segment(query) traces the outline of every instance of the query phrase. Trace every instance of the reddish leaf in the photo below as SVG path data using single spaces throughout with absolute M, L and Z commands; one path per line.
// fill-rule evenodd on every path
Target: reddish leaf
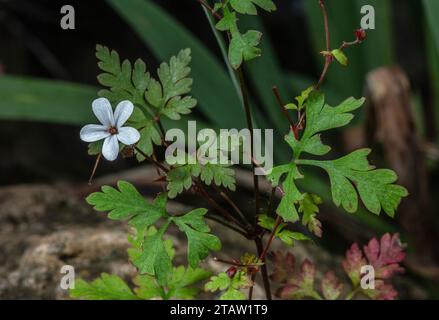
M 382 280 L 376 280 L 375 283 L 375 289 L 373 290 L 363 290 L 362 292 L 371 299 L 376 300 L 393 300 L 397 297 L 398 293 L 397 292 L 391 284 L 387 284 Z
M 300 273 L 298 279 L 297 284 L 304 288 L 312 289 L 314 284 L 315 270 L 315 265 L 307 259 L 302 263 L 300 270 Z
M 299 204 L 299 212 L 303 214 L 302 221 L 303 225 L 307 226 L 308 230 L 318 237 L 322 238 L 322 223 L 317 218 L 317 214 L 319 211 L 319 206 L 322 202 L 321 198 L 315 195 L 306 193 L 300 201 Z
M 297 299 L 312 298 L 321 299 L 320 295 L 314 290 L 315 266 L 309 260 L 305 260 L 301 265 L 300 272 L 298 276 L 292 276 L 288 279 L 288 283 L 284 286 L 279 289 L 277 293 L 278 296 L 284 299 Z
M 269 256 L 272 261 L 274 268 L 273 274 L 270 276 L 273 281 L 279 283 L 285 283 L 289 277 L 293 277 L 295 272 L 295 259 L 294 255 L 289 252 L 285 255 L 280 251 L 276 251 L 278 252 L 274 252 Z
M 321 284 L 321 288 L 324 298 L 328 300 L 336 300 L 341 294 L 343 289 L 343 285 L 336 276 L 334 272 L 330 271 L 328 272 L 327 272 L 322 280 Z
M 391 234 L 384 234 L 379 241 L 375 238 L 369 241 L 368 245 L 363 248 L 364 254 L 359 248 L 357 244 L 353 244 L 350 250 L 347 251 L 345 260 L 342 263 L 344 269 L 353 283 L 354 287 L 358 287 L 361 279 L 361 268 L 366 265 L 370 265 L 374 268 L 375 274 L 375 289 L 366 289 L 361 291 L 371 299 L 388 300 L 392 300 L 398 295 L 393 286 L 383 281 L 389 279 L 397 273 L 405 271 L 399 264 L 405 259 L 404 246 L 400 243 L 399 234 L 389 235 Z
M 320 238 L 321 238 L 323 233 L 322 229 L 322 225 L 321 221 L 314 217 L 312 217 L 308 225 L 309 230 L 315 235 Z
M 288 284 L 279 288 L 277 292 L 276 291 L 276 296 L 277 296 L 282 299 L 292 299 L 299 288 L 296 285 Z
M 404 248 L 399 239 L 399 234 L 395 234 L 392 236 L 389 234 L 385 234 L 379 243 L 375 238 L 370 241 L 368 245 L 364 247 L 364 252 L 369 262 L 375 269 L 376 277 L 382 279 L 388 279 L 398 272 L 404 272 L 403 268 L 399 266 L 399 263 L 403 261 L 405 257 Z
M 347 252 L 345 261 L 343 259 L 342 265 L 345 271 L 348 275 L 355 287 L 360 284 L 361 276 L 360 271 L 361 273 L 361 267 L 368 264 L 364 258 L 361 251 L 355 242 Z

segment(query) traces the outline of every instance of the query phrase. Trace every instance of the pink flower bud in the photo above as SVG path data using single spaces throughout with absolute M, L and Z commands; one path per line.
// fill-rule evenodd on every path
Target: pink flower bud
M 365 40 L 367 38 L 367 34 L 365 30 L 360 28 L 355 30 L 355 34 L 357 41 L 361 42 Z

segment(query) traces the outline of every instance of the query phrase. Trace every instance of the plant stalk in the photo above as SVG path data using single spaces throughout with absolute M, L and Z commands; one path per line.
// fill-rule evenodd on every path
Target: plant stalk
M 267 266 L 265 260 L 265 256 L 260 260 L 264 263 L 261 267 L 261 271 L 263 282 L 265 292 L 267 300 L 272 300 L 271 288 L 270 281 L 269 279 Z M 263 248 L 262 238 L 256 238 L 255 242 L 259 256 L 261 257 L 262 254 L 264 249 Z
M 246 116 L 247 126 L 250 131 L 251 157 L 254 159 L 254 145 L 253 133 L 254 129 L 250 106 L 248 90 L 243 73 L 242 66 L 237 70 L 237 73 L 239 78 L 245 112 Z M 254 186 L 255 208 L 255 224 L 256 222 L 257 216 L 259 213 L 259 178 L 256 174 L 256 166 L 252 161 L 253 177 Z
M 329 27 L 328 16 L 324 0 L 319 0 L 319 2 L 323 16 L 324 22 L 325 35 L 326 43 L 326 51 L 329 52 L 330 50 L 330 32 Z M 325 64 L 321 75 L 318 82 L 315 86 L 315 90 L 319 90 L 327 74 L 329 67 L 332 62 L 333 58 L 332 56 L 325 56 Z

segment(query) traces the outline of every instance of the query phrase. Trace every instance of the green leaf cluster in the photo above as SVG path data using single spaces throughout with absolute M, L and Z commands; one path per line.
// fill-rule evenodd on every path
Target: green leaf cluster
M 315 218 L 321 200 L 313 195 L 302 194 L 296 186 L 295 180 L 303 178 L 297 167 L 305 165 L 319 167 L 326 171 L 330 179 L 332 197 L 335 205 L 343 207 L 346 211 L 353 213 L 357 211 L 359 197 L 370 212 L 377 214 L 383 209 L 390 217 L 394 217 L 397 208 L 402 198 L 409 194 L 404 187 L 394 184 L 398 178 L 392 170 L 384 169 L 376 169 L 368 163 L 367 157 L 370 153 L 370 149 L 362 149 L 335 160 L 325 160 L 303 159 L 301 155 L 305 153 L 315 156 L 324 156 L 332 149 L 321 141 L 321 133 L 333 129 L 345 126 L 351 122 L 354 116 L 351 112 L 359 108 L 364 102 L 364 98 L 360 99 L 349 98 L 334 108 L 325 103 L 324 95 L 315 91 L 305 91 L 298 103 L 303 104 L 306 111 L 305 129 L 301 137 L 296 137 L 292 132 L 284 138 L 293 151 L 293 160 L 288 164 L 273 168 L 268 177 L 274 186 L 282 186 L 284 194 L 276 212 L 287 222 L 297 222 L 300 218 L 298 213 L 302 213 L 302 222 L 311 232 L 321 237 L 321 223 Z M 295 206 L 299 204 L 299 211 Z
M 75 280 L 75 287 L 70 290 L 70 296 L 74 298 L 81 298 L 89 300 L 135 300 L 139 299 L 132 291 L 123 279 L 116 275 L 110 275 L 106 273 L 102 273 L 101 277 L 91 282 L 87 282 L 81 279 Z
M 223 186 L 235 192 L 236 187 L 235 172 L 229 165 L 225 165 L 208 163 L 205 164 L 197 163 L 195 164 L 189 164 L 177 166 L 170 170 L 167 176 L 167 185 L 168 195 L 170 198 L 174 198 L 182 192 L 191 188 L 194 182 L 194 179 L 199 179 L 207 185 L 211 185 L 213 183 L 217 186 Z
M 77 280 L 74 288 L 70 290 L 70 296 L 74 298 L 80 298 L 88 300 L 140 300 L 161 299 L 165 300 L 172 299 L 193 299 L 199 294 L 200 288 L 196 285 L 209 277 L 211 273 L 199 267 L 194 268 L 190 267 L 179 266 L 173 267 L 167 275 L 167 280 L 165 284 L 159 282 L 156 277 L 148 274 L 139 274 L 133 280 L 135 287 L 133 291 L 126 282 L 117 275 L 109 275 L 105 273 L 101 274 L 100 278 L 87 282 L 81 279 Z M 132 260 L 141 252 L 141 243 L 135 239 L 129 238 L 133 247 L 129 249 L 129 255 Z M 164 246 L 166 251 L 172 259 L 175 253 L 171 240 L 164 240 Z M 150 236 L 157 234 L 157 230 L 153 226 L 145 231 Z
M 322 237 L 322 227 L 321 223 L 317 218 L 317 214 L 319 211 L 319 205 L 322 204 L 322 199 L 318 196 L 313 194 L 305 193 L 302 198 L 299 202 L 299 210 L 298 208 L 299 213 L 302 213 L 302 224 L 308 228 L 308 230 L 318 237 Z
M 181 266 L 177 267 L 174 267 L 172 272 L 170 274 L 166 287 L 160 285 L 154 277 L 150 275 L 139 275 L 133 280 L 137 287 L 134 291 L 139 298 L 147 300 L 151 299 L 160 298 L 164 300 L 173 299 L 194 299 L 199 294 L 200 290 L 195 284 L 208 278 L 211 273 L 201 268 L 195 268 Z
M 219 273 L 218 275 L 211 277 L 210 281 L 205 284 L 205 291 L 215 292 L 218 291 L 222 291 L 220 298 L 222 300 L 246 300 L 246 294 L 241 290 L 247 289 L 253 285 L 252 281 L 244 271 L 239 270 L 233 277 L 229 277 L 225 272 Z
M 370 149 L 361 149 L 339 159 L 326 161 L 310 160 L 299 160 L 300 164 L 316 166 L 322 168 L 328 173 L 330 180 L 333 200 L 336 205 L 341 206 L 348 212 L 353 213 L 357 211 L 358 207 L 358 198 L 360 197 L 366 208 L 372 213 L 379 214 L 382 208 L 388 216 L 393 218 L 396 210 L 402 198 L 408 195 L 407 191 L 404 187 L 394 184 L 397 179 L 397 175 L 392 170 L 384 169 L 376 169 L 368 163 L 367 157 L 371 151 Z
M 87 202 L 94 206 L 95 210 L 107 212 L 110 219 L 121 220 L 129 220 L 129 224 L 137 230 L 136 238 L 132 239 L 133 249 L 130 253 L 131 258 L 141 274 L 147 274 L 155 276 L 159 284 L 164 285 L 168 282 L 168 275 L 172 273 L 172 255 L 169 251 L 164 240 L 164 236 L 170 225 L 175 224 L 181 231 L 185 233 L 188 240 L 188 249 L 187 258 L 191 267 L 196 268 L 201 260 L 207 256 L 210 250 L 218 250 L 222 247 L 219 238 L 209 233 L 210 229 L 204 219 L 207 209 L 197 209 L 180 216 L 170 216 L 166 210 L 167 194 L 163 193 L 158 195 L 156 199 L 151 203 L 143 198 L 133 185 L 127 182 L 119 181 L 117 189 L 107 186 L 102 187 L 102 192 L 93 193 L 87 198 Z M 146 232 L 152 225 L 158 225 L 155 233 Z
M 228 55 L 231 66 L 235 69 L 238 69 L 244 61 L 249 61 L 258 57 L 261 55 L 261 49 L 257 47 L 260 44 L 262 33 L 255 30 L 250 30 L 243 33 L 239 30 L 237 14 L 242 14 L 257 15 L 257 7 L 269 12 L 276 10 L 276 6 L 272 0 L 231 0 L 223 3 L 217 3 L 215 6 L 215 10 L 222 9 L 223 15 L 222 19 L 216 24 L 216 28 L 221 31 L 225 31 L 229 33 L 230 37 L 230 42 Z
M 300 173 L 295 163 L 290 163 L 290 164 L 278 166 L 273 168 L 270 173 L 267 177 L 275 187 L 279 186 L 281 178 L 285 176 L 282 185 L 283 195 L 280 203 L 276 210 L 277 214 L 281 216 L 286 222 L 291 222 L 293 223 L 299 220 L 299 215 L 296 208 L 294 204 L 298 202 L 303 197 L 296 185 L 295 180 L 300 179 L 303 177 Z
M 293 103 L 289 103 L 284 107 L 288 110 L 296 110 L 300 111 L 304 108 L 305 104 L 306 101 L 311 93 L 314 89 L 314 87 L 310 86 L 312 87 L 309 87 L 303 91 L 302 91 L 300 95 L 295 98 L 295 99 L 297 102 L 297 104 Z
M 183 49 L 175 56 L 171 57 L 169 63 L 162 63 L 157 71 L 158 80 L 151 76 L 143 60 L 139 59 L 133 64 L 128 60 L 121 61 L 118 52 L 97 44 L 96 51 L 96 56 L 99 60 L 98 65 L 102 72 L 98 77 L 99 83 L 108 89 L 99 90 L 99 95 L 106 98 L 115 103 L 125 100 L 131 101 L 137 107 L 129 120 L 129 125 L 139 130 L 141 137 L 137 147 L 144 153 L 150 157 L 153 153 L 153 145 L 161 145 L 161 137 L 157 125 L 157 120 L 164 116 L 172 120 L 180 120 L 182 115 L 188 115 L 198 102 L 186 94 L 190 93 L 193 81 L 189 76 L 191 71 L 189 65 L 191 61 L 191 49 Z M 95 154 L 100 152 L 102 142 L 91 143 L 89 153 Z M 137 152 L 138 161 L 144 161 L 144 156 Z

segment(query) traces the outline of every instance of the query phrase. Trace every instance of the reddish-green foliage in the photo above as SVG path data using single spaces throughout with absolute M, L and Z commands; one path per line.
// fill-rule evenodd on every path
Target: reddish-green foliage
M 398 234 L 384 234 L 379 241 L 375 237 L 361 250 L 358 244 L 354 243 L 346 253 L 346 257 L 341 264 L 351 282 L 351 291 L 343 295 L 344 290 L 347 286 L 339 280 L 334 271 L 327 271 L 320 282 L 320 286 L 316 290 L 316 272 L 314 264 L 308 260 L 304 260 L 300 266 L 299 270 L 296 270 L 296 260 L 293 254 L 290 253 L 276 252 L 271 255 L 274 271 L 270 278 L 275 282 L 280 284 L 277 294 L 280 298 L 287 299 L 320 299 L 333 300 L 345 298 L 346 299 L 351 299 L 358 294 L 376 300 L 394 300 L 397 296 L 397 292 L 389 281 L 395 275 L 404 271 L 400 264 L 405 259 L 404 246 L 401 242 Z M 373 267 L 375 279 L 375 289 L 370 289 L 362 288 L 361 284 L 363 275 L 361 270 L 365 266 L 369 266 Z

